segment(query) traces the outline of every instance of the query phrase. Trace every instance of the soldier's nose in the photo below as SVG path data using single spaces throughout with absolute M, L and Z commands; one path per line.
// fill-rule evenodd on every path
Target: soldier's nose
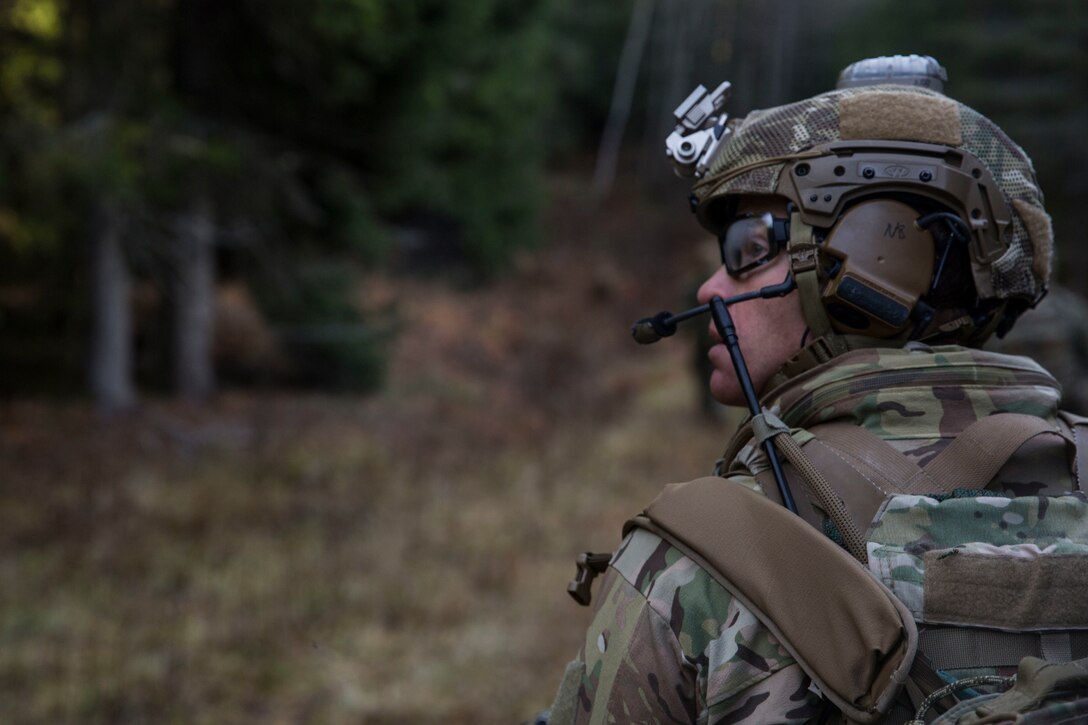
M 707 304 L 713 296 L 729 297 L 730 293 L 729 279 L 722 266 L 702 284 L 697 293 L 697 299 L 702 304 Z

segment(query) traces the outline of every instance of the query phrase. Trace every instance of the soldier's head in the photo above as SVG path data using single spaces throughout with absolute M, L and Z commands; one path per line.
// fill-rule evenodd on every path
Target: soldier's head
M 913 340 L 978 346 L 994 333 L 1001 335 L 1044 294 L 1053 254 L 1051 226 L 1029 157 L 989 119 L 940 92 L 936 60 L 914 56 L 866 61 L 845 70 L 837 90 L 721 124 L 724 114 L 685 132 L 682 121 L 668 143 L 677 166 L 685 137 L 700 143 L 688 166 L 699 175 L 690 200 L 700 223 L 720 239 L 723 266 L 700 289 L 701 301 L 773 284 L 792 274 L 799 290 L 784 298 L 742 303 L 734 312 L 756 388 L 763 390 L 779 368 L 789 375 L 856 348 L 899 346 Z M 718 372 L 711 389 L 721 401 L 737 402 L 726 351 L 714 360 Z M 922 76 L 873 79 L 874 71 L 920 69 Z M 715 112 L 724 101 L 719 87 L 714 105 L 702 104 Z

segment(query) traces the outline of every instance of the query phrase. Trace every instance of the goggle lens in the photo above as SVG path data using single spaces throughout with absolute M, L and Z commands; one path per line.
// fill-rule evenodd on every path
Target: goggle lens
M 775 243 L 775 218 L 767 213 L 757 217 L 743 217 L 732 222 L 721 236 L 721 263 L 731 275 L 737 275 L 765 264 L 778 254 L 779 245 Z
M 784 236 L 785 220 L 777 220 L 769 213 L 759 215 L 742 217 L 730 223 L 720 238 L 721 260 L 730 276 L 736 276 L 772 260 L 783 247 L 789 236 Z

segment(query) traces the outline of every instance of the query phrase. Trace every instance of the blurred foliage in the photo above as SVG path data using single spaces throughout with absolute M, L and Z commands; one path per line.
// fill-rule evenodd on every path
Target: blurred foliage
M 95 210 L 106 203 L 124 216 L 126 253 L 138 279 L 169 289 L 176 217 L 210 199 L 214 208 L 220 277 L 248 284 L 273 327 L 341 323 L 354 307 L 350 281 L 328 287 L 343 295 L 332 313 L 305 270 L 334 267 L 346 278 L 379 265 L 479 281 L 504 270 L 514 251 L 536 241 L 542 177 L 549 164 L 586 168 L 609 110 L 616 69 L 633 2 L 581 4 L 572 0 L 244 0 L 8 0 L 0 4 L 0 359 L 16 348 L 32 368 L 65 370 L 72 379 L 86 356 L 89 288 L 85 275 Z M 832 87 L 834 70 L 865 55 L 911 52 L 935 54 L 950 71 L 949 92 L 993 116 L 1035 158 L 1061 244 L 1088 223 L 1080 197 L 1088 191 L 1088 141 L 1085 137 L 1088 12 L 1075 0 L 966 2 L 829 0 L 818 7 L 781 0 L 691 0 L 684 4 L 657 2 L 625 139 L 642 150 L 639 177 L 669 174 L 660 157 L 661 138 L 671 123 L 670 111 L 695 82 L 735 81 L 734 115 Z M 1086 256 L 1066 242 L 1060 272 L 1075 287 Z M 355 310 L 352 324 L 366 325 L 371 311 Z M 670 176 L 653 191 L 680 189 Z M 28 354 L 40 342 L 50 360 Z
M 471 262 L 484 271 L 494 271 L 513 248 L 528 241 L 543 149 L 543 114 L 553 94 L 544 66 L 551 9 L 550 3 L 503 0 L 380 2 L 373 0 L 326 0 L 320 3 L 281 3 L 273 14 L 263 3 L 239 1 L 234 3 L 182 2 L 178 26 L 203 44 L 198 57 L 179 66 L 181 95 L 202 114 L 282 139 L 320 161 L 332 157 L 351 167 L 355 192 L 368 199 L 366 206 L 344 203 L 343 193 L 322 199 L 333 203 L 332 216 L 333 236 L 354 238 L 354 244 L 381 253 L 382 224 L 411 222 L 421 215 L 445 219 Z
M 257 280 L 253 288 L 260 306 L 279 324 L 281 348 L 292 364 L 285 381 L 297 385 L 353 391 L 367 391 L 380 387 L 385 377 L 384 350 L 393 333 L 392 323 L 363 319 L 351 301 L 358 283 L 356 269 L 326 259 L 311 259 L 294 270 L 289 280 L 270 285 L 268 279 Z
M 542 166 L 547 154 L 588 142 L 606 111 L 613 50 L 621 37 L 627 9 L 623 4 L 586 12 L 571 0 L 325 0 L 315 3 L 285 0 L 272 7 L 256 0 L 13 0 L 0 6 L 0 285 L 32 288 L 34 311 L 0 302 L 0 351 L 24 346 L 29 338 L 63 342 L 68 377 L 75 377 L 86 353 L 88 242 L 95 208 L 106 203 L 122 212 L 127 257 L 135 273 L 169 290 L 175 217 L 207 198 L 214 202 L 221 274 L 243 278 L 255 291 L 273 325 L 363 322 L 364 313 L 353 311 L 351 274 L 362 265 L 396 263 L 399 268 L 467 269 L 484 278 L 503 268 L 513 250 L 533 242 Z M 339 267 L 343 279 L 323 289 L 304 270 Z M 359 364 L 361 343 L 353 337 L 343 343 L 342 368 Z M 362 378 L 380 380 L 374 353 Z M 60 334 L 65 319 L 78 321 L 75 332 Z

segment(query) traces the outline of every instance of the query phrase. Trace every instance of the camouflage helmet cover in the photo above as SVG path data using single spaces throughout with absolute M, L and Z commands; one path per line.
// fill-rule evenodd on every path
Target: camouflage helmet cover
M 721 203 L 741 194 L 797 195 L 784 178 L 799 162 L 833 154 L 836 143 L 887 141 L 886 146 L 906 155 L 924 150 L 931 153 L 954 149 L 981 165 L 1003 199 L 994 200 L 1006 208 L 1007 216 L 1000 229 L 989 229 L 996 246 L 993 255 L 973 259 L 972 270 L 980 297 L 1036 301 L 1049 280 L 1052 251 L 1051 226 L 1030 158 L 996 124 L 967 106 L 932 90 L 904 85 L 877 85 L 840 89 L 780 107 L 751 112 L 747 117 L 730 121 L 730 135 L 719 148 L 704 177 L 692 188 L 699 221 L 714 234 L 720 232 L 729 205 Z M 932 194 L 932 186 L 907 179 L 896 182 L 894 189 Z M 887 184 L 859 190 L 860 194 L 877 194 L 890 188 Z M 976 211 L 972 225 L 977 231 L 988 226 Z M 960 198 L 959 212 L 969 214 L 970 204 Z M 803 206 L 806 200 L 792 199 Z

